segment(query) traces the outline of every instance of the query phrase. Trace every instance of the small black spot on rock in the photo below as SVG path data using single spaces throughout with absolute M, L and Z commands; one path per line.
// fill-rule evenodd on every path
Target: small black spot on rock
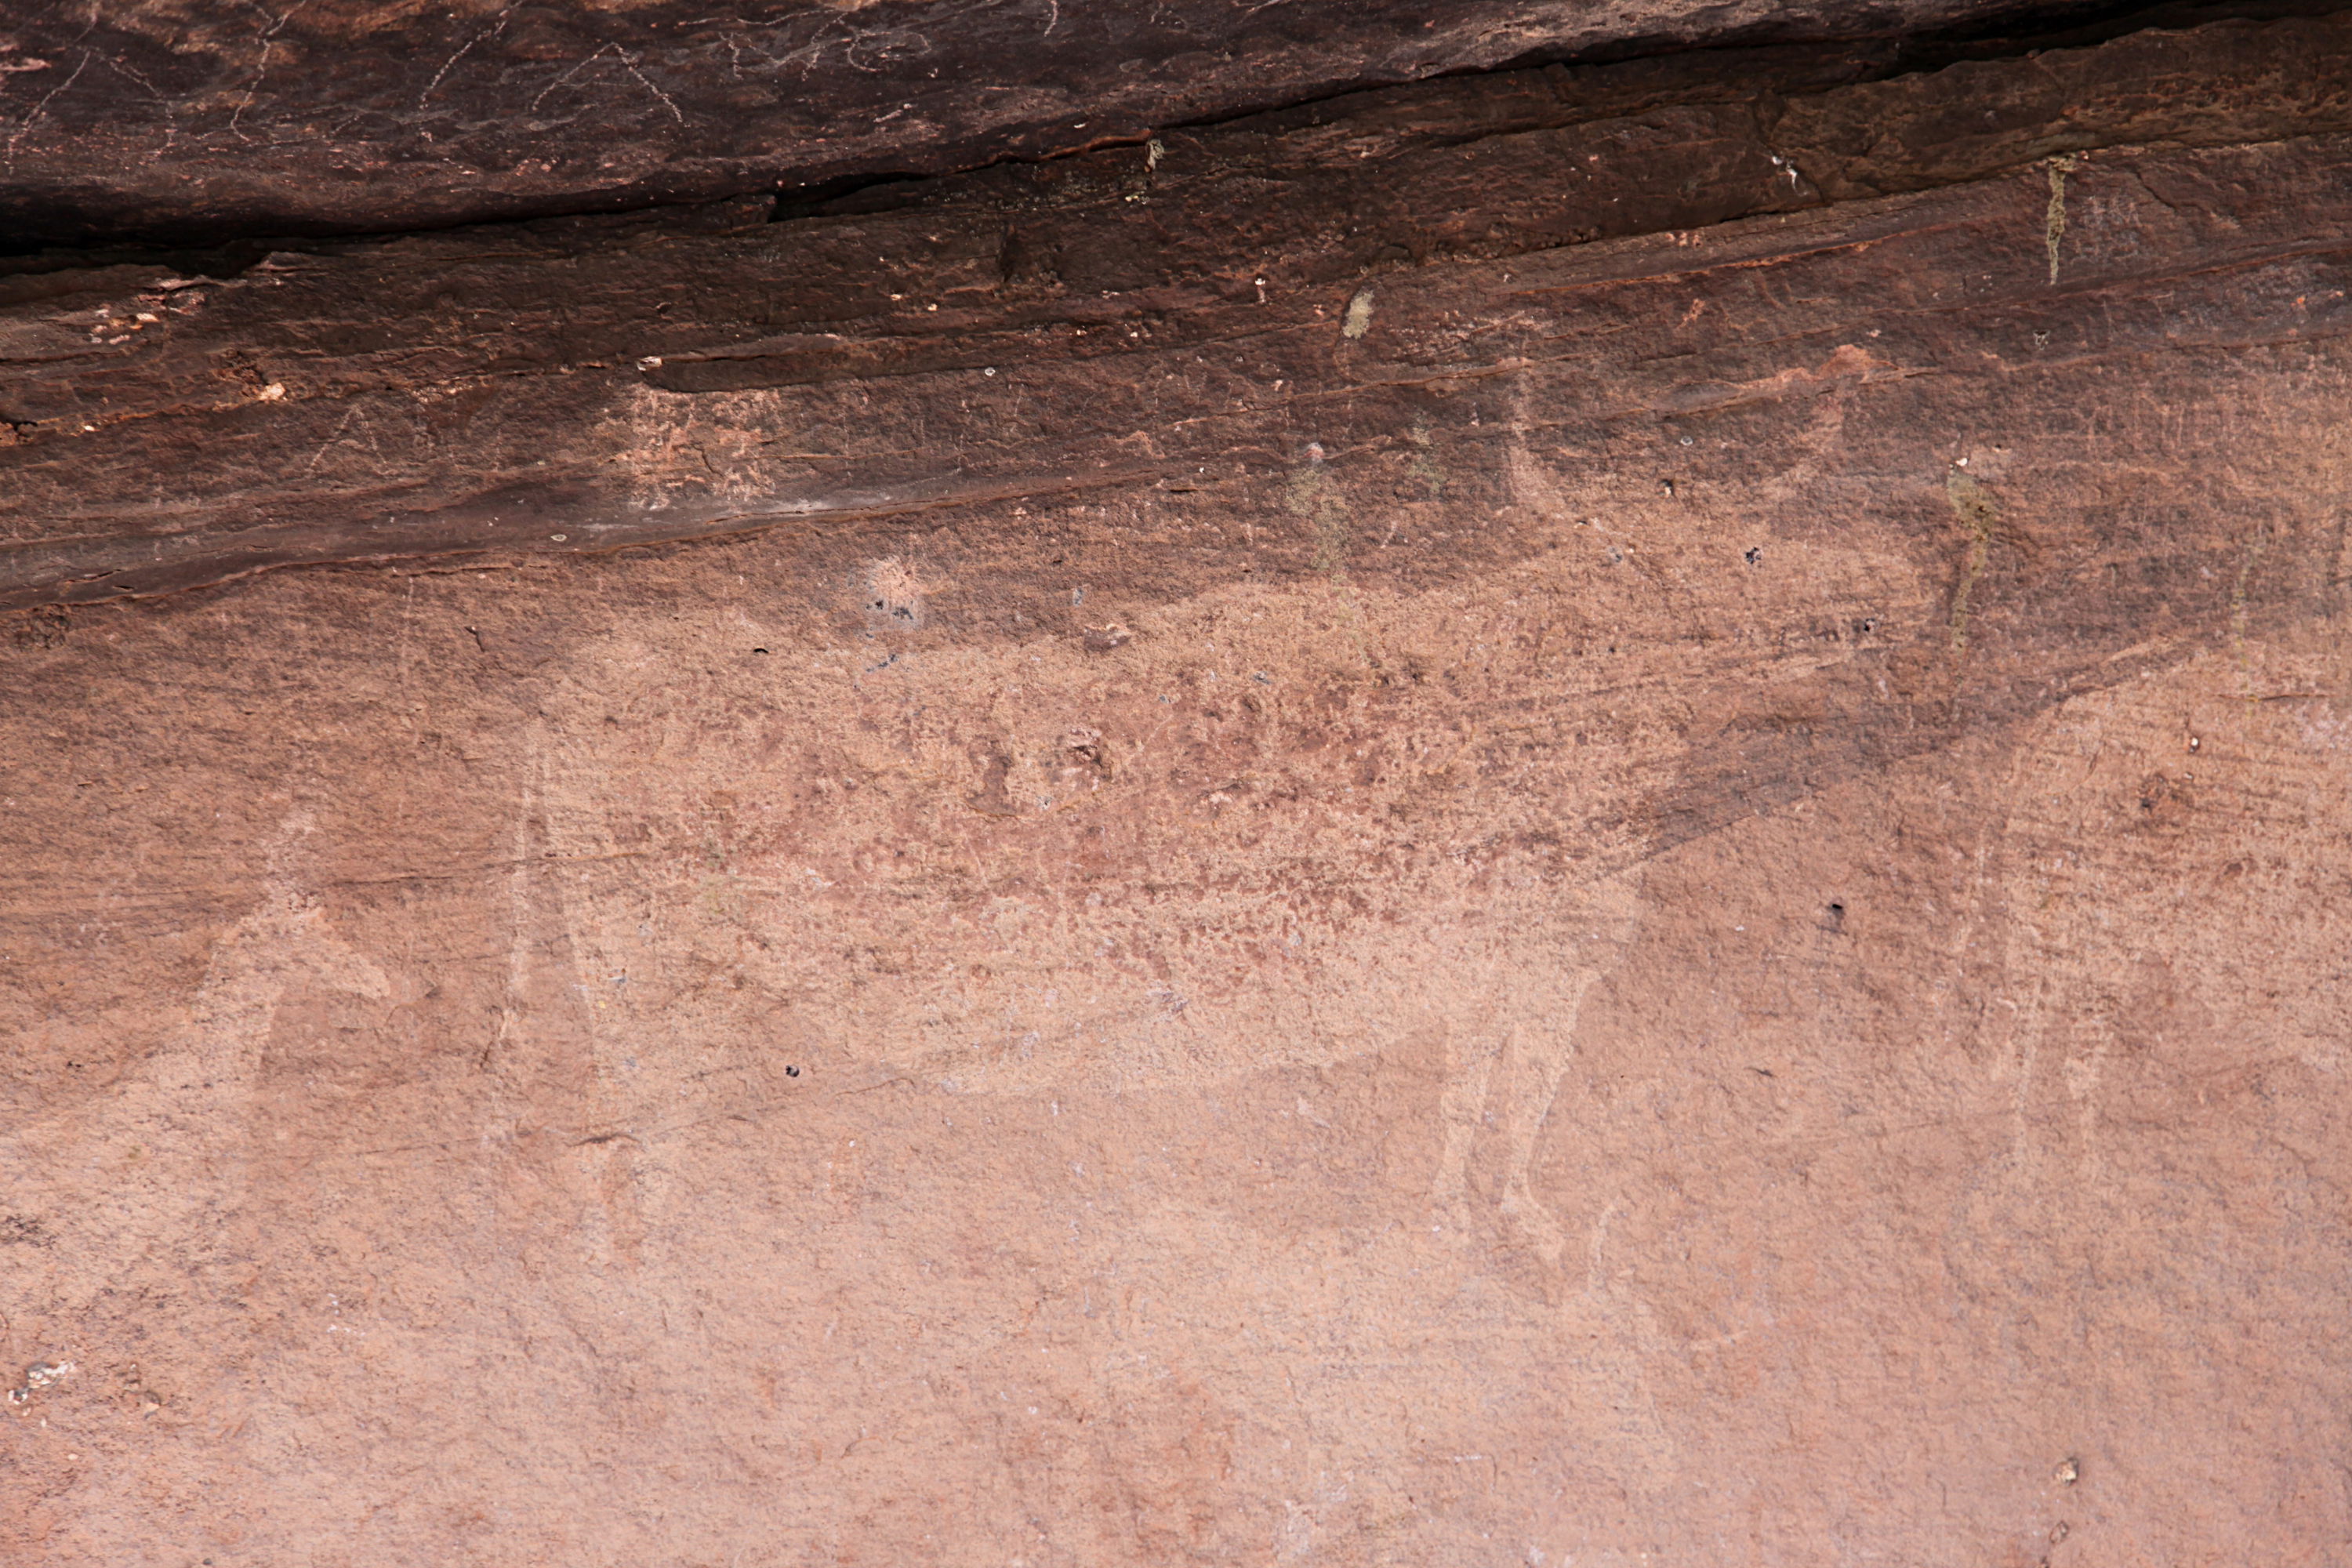
M 1761 553 L 1760 547 L 1751 547 L 1745 552 L 1743 559 L 1751 566 L 1760 564 Z
M 788 1066 L 785 1069 L 785 1073 L 788 1078 L 796 1078 L 800 1076 L 801 1069 L 796 1066 Z

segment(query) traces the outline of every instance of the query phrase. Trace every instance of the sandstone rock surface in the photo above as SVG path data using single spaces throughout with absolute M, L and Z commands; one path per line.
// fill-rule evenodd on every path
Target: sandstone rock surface
M 187 0 L 37 0 L 0 14 L 0 213 L 16 241 L 393 230 L 764 192 L 787 184 L 948 169 L 989 158 L 1063 153 L 1381 82 L 1599 52 L 1738 40 L 1877 38 L 1864 54 L 1883 59 L 1900 36 L 2015 18 L 2021 6 L 2002 0 L 1158 0 L 1149 5 L 1087 0 L 604 0 L 586 5 L 532 0 L 292 0 L 226 5 Z M 2047 26 L 2090 22 L 2096 6 L 2042 6 Z
M 2352 186 L 2345 24 L 2290 16 L 1874 78 L 1835 48 L 1516 72 L 1394 88 L 1076 157 L 810 200 L 131 259 L 25 260 L 3 277 L 0 856 L 0 1542 L 58 1563 L 2332 1563 L 2352 1536 L 2348 1100 Z

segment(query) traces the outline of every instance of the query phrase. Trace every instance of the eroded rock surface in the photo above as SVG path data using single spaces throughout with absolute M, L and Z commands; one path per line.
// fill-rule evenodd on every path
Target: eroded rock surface
M 2321 340 L 2343 330 L 2340 297 L 2303 284 L 2336 265 L 2352 205 L 2336 179 L 2352 123 L 2352 23 L 2321 18 L 2216 26 L 1878 82 L 1845 83 L 1839 52 L 1763 51 L 1729 84 L 1705 60 L 1519 72 L 1369 94 L 1086 157 L 871 190 L 769 220 L 764 202 L 142 264 L 66 267 L 34 259 L 1 280 L 0 415 L 0 605 L 157 592 L 276 565 L 503 547 L 583 549 L 1136 485 L 1181 486 L 1190 508 L 1255 510 L 1318 442 L 1344 486 L 1438 433 L 1492 450 L 1496 392 L 1587 444 L 1617 442 L 1628 422 L 1807 394 L 1821 379 L 1929 373 L 1996 388 L 2027 369 L 2067 376 L 2145 345 Z M 1753 312 L 1747 291 L 1767 275 L 1797 292 Z
M 426 5 L 385 0 L 314 0 L 223 5 L 178 0 L 60 0 L 12 7 L 0 21 L 0 208 L 16 242 L 388 230 L 740 195 L 861 175 L 939 172 L 986 159 L 1066 152 L 1367 85 L 1586 53 L 1735 40 L 1878 38 L 1865 56 L 1884 59 L 1900 34 L 2015 17 L 2021 7 L 1995 0 L 1625 1 L 1606 7 L 1549 0 L 1160 0 L 1149 5 L 1069 0 L 770 0 L 716 6 L 682 0 L 610 0 L 592 5 L 483 0 Z M 2041 12 L 2060 24 L 2097 8 L 2060 5 Z
M 0 1538 L 59 1563 L 2330 1563 L 2347 1534 L 2347 926 L 2352 708 L 2343 26 L 2290 18 L 1865 81 L 1806 51 L 1770 51 L 1730 87 L 1657 62 L 1427 83 L 1057 163 L 858 193 L 768 222 L 764 205 L 14 275 L 0 717 Z

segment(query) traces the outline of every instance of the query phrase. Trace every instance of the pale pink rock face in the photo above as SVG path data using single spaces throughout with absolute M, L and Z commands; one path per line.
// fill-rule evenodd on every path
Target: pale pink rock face
M 1967 68 L 2007 132 L 1947 136 L 1954 79 L 1909 76 L 1784 104 L 1779 142 L 1724 97 L 1531 126 L 1526 79 L 1457 81 L 1280 126 L 940 185 L 771 226 L 731 216 L 411 238 L 163 283 L 161 262 L 9 274 L 0 701 L 0 1543 L 58 1564 L 2329 1563 L 2350 1529 L 2345 1363 L 2347 717 L 2344 133 L 2324 70 L 2278 85 L 2290 23 Z M 1402 202 L 1368 236 L 1336 219 L 1389 188 Z M 1607 147 L 1626 165 L 1588 187 L 1559 171 Z M 2032 115 L 2057 80 L 2074 146 Z M 2174 71 L 2211 91 L 2132 95 Z

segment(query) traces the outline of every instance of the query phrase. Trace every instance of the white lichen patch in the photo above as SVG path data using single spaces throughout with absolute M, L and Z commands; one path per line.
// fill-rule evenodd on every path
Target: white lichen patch
M 59 1383 L 76 1371 L 76 1363 L 69 1362 L 56 1363 L 43 1362 L 34 1363 L 27 1368 L 22 1385 L 6 1391 L 5 1399 L 10 1406 L 21 1406 L 28 1403 L 35 1393 L 43 1391 Z

